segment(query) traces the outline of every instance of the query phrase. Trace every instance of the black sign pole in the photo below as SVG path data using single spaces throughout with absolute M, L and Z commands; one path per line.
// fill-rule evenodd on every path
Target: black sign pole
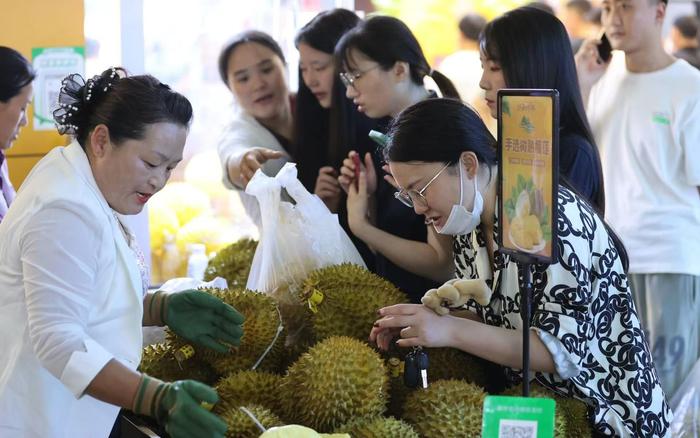
M 528 262 L 518 262 L 519 275 L 521 278 L 520 285 L 520 302 L 521 306 L 520 311 L 523 324 L 522 343 L 522 365 L 523 381 L 522 385 L 523 397 L 529 397 L 529 382 L 530 354 L 529 333 L 531 313 L 531 296 L 532 290 L 531 269 L 530 271 L 531 264 Z

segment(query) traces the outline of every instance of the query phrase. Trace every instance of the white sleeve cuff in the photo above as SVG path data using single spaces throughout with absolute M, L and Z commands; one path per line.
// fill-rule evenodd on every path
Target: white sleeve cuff
M 535 331 L 552 356 L 558 374 L 560 378 L 566 380 L 577 376 L 582 370 L 576 363 L 558 338 L 547 332 L 535 327 L 530 328 Z
M 84 343 L 85 351 L 76 351 L 72 353 L 64 369 L 60 379 L 63 384 L 67 387 L 76 398 L 81 398 L 89 384 L 104 367 L 114 356 L 106 350 L 99 344 L 90 338 L 85 338 Z

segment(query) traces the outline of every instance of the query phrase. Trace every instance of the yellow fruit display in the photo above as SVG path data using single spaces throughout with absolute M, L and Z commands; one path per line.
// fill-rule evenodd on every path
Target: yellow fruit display
M 235 231 L 225 219 L 206 215 L 196 217 L 181 227 L 176 236 L 176 243 L 181 254 L 188 254 L 188 245 L 194 243 L 200 243 L 205 245 L 207 253 L 217 252 L 229 245 L 237 240 L 237 236 Z
M 170 182 L 159 192 L 155 194 L 149 202 L 149 205 L 155 201 L 164 203 L 168 206 L 173 209 L 178 218 L 180 225 L 184 225 L 194 218 L 203 214 L 209 213 L 211 210 L 210 200 L 206 193 L 190 184 L 183 182 Z
M 375 351 L 363 342 L 347 337 L 331 337 L 317 344 L 304 354 L 289 369 L 280 388 L 284 414 L 283 418 L 291 422 L 305 425 L 321 432 L 331 432 L 354 418 L 377 416 L 384 412 L 387 399 L 388 378 L 383 361 Z

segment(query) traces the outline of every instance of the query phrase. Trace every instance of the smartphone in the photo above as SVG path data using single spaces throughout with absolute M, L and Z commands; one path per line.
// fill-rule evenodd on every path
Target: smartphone
M 353 163 L 355 167 L 354 171 L 355 179 L 354 178 L 355 189 L 359 189 L 359 182 L 361 166 L 361 163 L 359 155 L 357 153 L 353 155 L 352 156 Z
M 605 63 L 609 62 L 612 56 L 612 47 L 609 40 L 604 32 L 600 35 L 600 42 L 597 47 L 598 53 L 599 58 Z

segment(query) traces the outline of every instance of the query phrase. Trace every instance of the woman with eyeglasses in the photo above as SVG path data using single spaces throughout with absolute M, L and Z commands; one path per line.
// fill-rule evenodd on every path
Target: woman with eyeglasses
M 424 304 L 401 304 L 382 308 L 369 338 L 384 350 L 398 337 L 396 344 L 402 347 L 447 347 L 456 348 L 503 366 L 507 380 L 514 385 L 522 381 L 522 338 L 523 322 L 520 316 L 519 272 L 514 260 L 498 251 L 497 203 L 498 159 L 493 138 L 476 112 L 457 101 L 446 99 L 427 99 L 403 111 L 391 125 L 385 153 L 391 172 L 407 201 L 412 204 L 416 214 L 431 218 L 435 228 L 455 236 L 454 264 L 459 278 L 485 280 L 492 290 L 491 302 L 482 306 L 472 299 L 457 313 L 451 302 L 444 303 L 452 312 L 443 316 Z M 533 283 L 532 319 L 530 325 L 530 377 L 559 396 L 581 400 L 588 405 L 588 418 L 595 436 L 643 437 L 667 437 L 672 416 L 656 373 L 647 340 L 639 321 L 626 276 L 628 261 L 624 245 L 586 199 L 561 183 L 557 192 L 557 258 L 552 265 L 535 264 L 531 268 Z
M 293 107 L 295 98 L 288 88 L 284 54 L 275 40 L 267 33 L 252 30 L 244 32 L 233 38 L 224 48 L 219 57 L 218 65 L 221 79 L 234 96 L 234 112 L 232 120 L 226 128 L 218 145 L 218 151 L 223 170 L 223 182 L 226 187 L 238 191 L 247 213 L 256 224 L 261 224 L 257 200 L 244 192 L 246 185 L 260 167 L 267 175 L 274 176 L 291 157 L 294 127 Z
M 381 155 L 365 153 L 363 157 L 361 191 L 365 191 L 359 197 L 355 184 L 355 166 L 352 159 L 357 152 L 352 151 L 344 161 L 338 181 L 348 194 L 348 221 L 353 234 L 366 243 L 375 251 L 375 264 L 377 273 L 391 281 L 408 294 L 413 302 L 418 302 L 425 291 L 435 286 L 436 281 L 440 282 L 455 276 L 451 261 L 451 238 L 440 236 L 419 217 L 412 214 L 394 195 L 396 190 L 390 179 L 382 179 Z M 340 75 L 346 87 L 346 96 L 351 99 L 359 111 L 374 119 L 394 117 L 406 108 L 427 98 L 436 96 L 435 92 L 427 89 L 423 82 L 426 76 L 431 77 L 445 97 L 460 98 L 450 79 L 431 69 L 415 37 L 404 23 L 394 17 L 374 16 L 344 35 L 336 47 L 336 53 L 343 70 Z

